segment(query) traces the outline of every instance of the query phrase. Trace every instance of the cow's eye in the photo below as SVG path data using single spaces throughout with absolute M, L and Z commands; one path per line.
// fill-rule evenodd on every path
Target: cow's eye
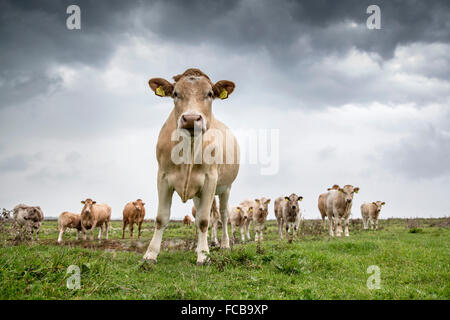
M 212 92 L 209 92 L 208 95 L 209 98 L 212 98 L 213 94 Z
M 178 93 L 176 92 L 174 92 L 173 96 L 176 97 L 178 97 Z

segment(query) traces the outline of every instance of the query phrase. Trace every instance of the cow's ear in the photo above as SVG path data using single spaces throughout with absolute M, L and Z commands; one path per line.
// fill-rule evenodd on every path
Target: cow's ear
M 96 201 L 92 201 L 92 204 L 96 204 Z
M 270 203 L 271 199 L 266 199 L 265 203 L 268 204 Z
M 173 91 L 174 87 L 173 84 L 166 80 L 162 78 L 153 78 L 148 81 L 150 87 L 155 93 L 157 95 L 161 97 L 170 96 L 168 97 L 172 96 Z
M 146 203 L 142 202 L 142 206 L 146 205 L 144 204 Z
M 342 190 L 344 189 L 340 188 L 339 187 L 338 192 L 342 193 L 344 191 Z
M 377 203 L 376 202 L 372 202 L 372 205 L 373 203 L 376 207 L 377 205 Z
M 85 204 L 85 201 L 81 201 L 81 204 Z
M 131 203 L 134 204 L 132 205 L 136 206 L 136 201 L 135 201 Z
M 253 207 L 250 207 L 249 210 L 249 212 L 253 212 Z
M 302 201 L 304 199 L 302 198 L 304 197 L 300 196 L 298 197 L 299 201 Z
M 285 196 L 287 197 L 284 197 L 285 201 L 289 201 L 289 197 Z
M 255 202 L 259 204 L 260 204 L 260 200 L 259 199 L 255 199 Z
M 385 202 L 382 202 L 381 205 L 385 205 Z
M 235 85 L 233 82 L 226 80 L 220 80 L 213 85 L 214 97 L 217 98 L 223 99 L 227 99 L 230 94 L 234 91 Z
M 236 208 L 238 213 L 239 211 L 240 213 L 241 208 L 238 206 Z
M 354 192 L 357 193 L 359 192 L 359 187 L 355 187 L 357 188 L 354 188 Z
M 329 191 L 333 188 L 327 188 L 327 191 Z

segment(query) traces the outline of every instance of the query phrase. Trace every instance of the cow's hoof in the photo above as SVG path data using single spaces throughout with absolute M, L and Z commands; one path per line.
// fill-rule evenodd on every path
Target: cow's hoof
M 206 266 L 210 264 L 211 263 L 207 260 L 203 261 L 197 261 L 197 266 Z
M 140 268 L 141 269 L 145 271 L 150 271 L 155 264 L 156 264 L 156 260 L 152 259 L 143 259 L 141 263 Z
M 217 243 L 215 242 L 211 242 L 211 247 L 216 247 L 217 245 Z
M 293 241 L 294 240 L 290 239 L 289 238 L 288 243 L 292 243 Z

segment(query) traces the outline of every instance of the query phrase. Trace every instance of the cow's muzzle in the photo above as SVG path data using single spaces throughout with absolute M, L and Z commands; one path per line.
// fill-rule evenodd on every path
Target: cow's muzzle
M 203 130 L 204 128 L 204 120 L 201 114 L 196 113 L 194 114 L 185 114 L 181 115 L 179 122 L 179 128 L 182 129 L 192 130 L 196 129 Z

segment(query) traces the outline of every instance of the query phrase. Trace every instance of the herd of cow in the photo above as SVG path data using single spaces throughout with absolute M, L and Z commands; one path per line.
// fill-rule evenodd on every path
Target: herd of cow
M 163 233 L 169 222 L 173 193 L 177 193 L 183 202 L 193 199 L 194 205 L 193 214 L 196 220 L 197 234 L 197 264 L 204 264 L 209 253 L 208 236 L 208 227 L 212 226 L 212 244 L 218 243 L 217 236 L 217 227 L 220 222 L 224 227 L 230 222 L 233 238 L 237 228 L 241 229 L 241 237 L 249 239 L 249 225 L 254 223 L 255 240 L 262 240 L 270 199 L 264 198 L 244 201 L 237 206 L 230 208 L 228 202 L 232 185 L 238 174 L 240 164 L 239 147 L 237 140 L 228 127 L 216 118 L 212 111 L 212 102 L 216 99 L 227 99 L 234 91 L 235 85 L 232 81 L 223 80 L 213 83 L 209 77 L 199 69 L 191 68 L 180 74 L 173 77 L 173 82 L 160 78 L 149 79 L 149 86 L 157 97 L 173 98 L 174 106 L 160 131 L 156 148 L 156 156 L 158 163 L 157 185 L 158 197 L 158 206 L 153 237 L 143 258 L 147 261 L 155 263 L 161 247 Z M 331 236 L 342 236 L 342 220 L 344 220 L 345 236 L 349 235 L 348 226 L 353 196 L 360 189 L 347 184 L 342 188 L 336 185 L 319 197 L 319 207 L 325 227 L 325 217 L 329 218 L 329 231 Z M 91 199 L 86 199 L 80 215 L 67 212 L 62 213 L 58 222 L 59 234 L 58 241 L 62 242 L 62 235 L 66 228 L 75 228 L 86 236 L 86 231 L 91 230 L 91 239 L 95 228 L 100 228 L 99 235 L 100 240 L 105 227 L 107 240 L 111 216 L 111 208 L 105 204 L 98 204 Z M 295 194 L 278 198 L 274 201 L 275 213 L 281 238 L 285 229 L 290 241 L 297 232 L 302 215 L 298 202 L 303 198 Z M 14 209 L 15 221 L 20 225 L 26 225 L 36 230 L 36 239 L 43 216 L 42 210 L 38 207 L 29 207 L 21 204 Z M 132 236 L 134 223 L 138 225 L 140 237 L 142 224 L 145 214 L 144 203 L 139 200 L 126 204 L 123 215 L 123 238 L 128 224 Z M 361 206 L 365 228 L 369 221 L 376 227 L 379 212 L 384 202 L 373 202 Z M 222 231 L 220 246 L 225 249 L 230 248 L 230 241 L 227 226 Z M 204 161 L 198 161 L 197 155 L 204 156 Z M 216 195 L 220 205 L 216 205 Z M 197 143 L 200 139 L 200 149 Z

